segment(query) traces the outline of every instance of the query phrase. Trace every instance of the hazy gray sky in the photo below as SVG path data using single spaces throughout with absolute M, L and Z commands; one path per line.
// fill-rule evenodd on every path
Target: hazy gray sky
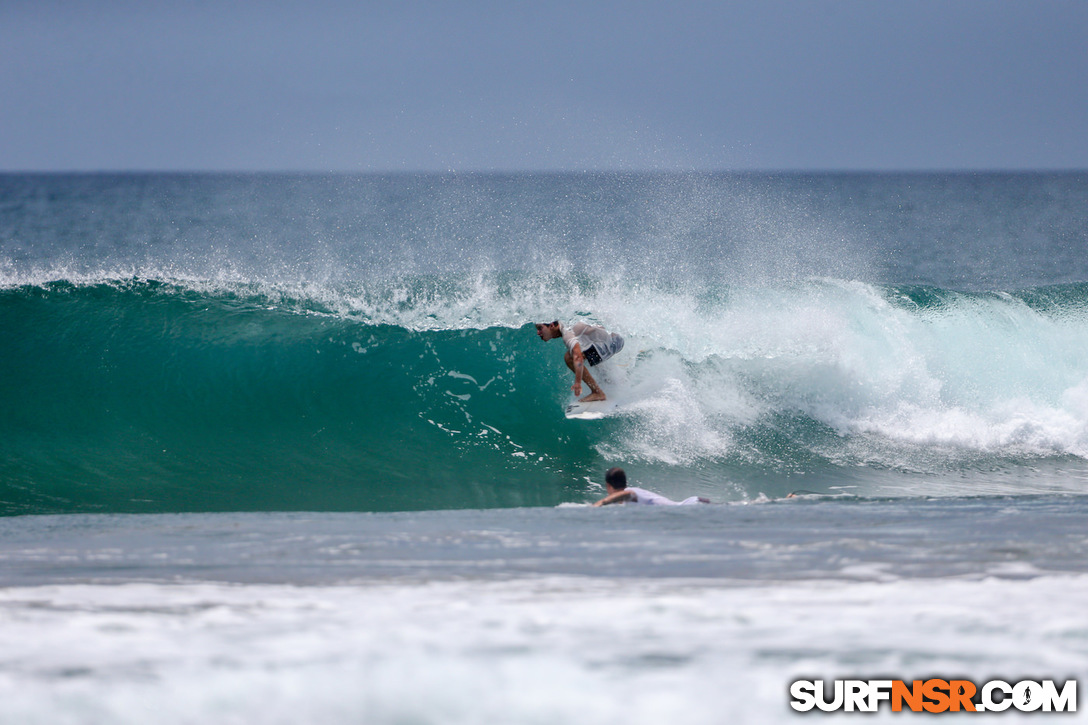
M 502 0 L 465 2 L 277 0 L 0 0 L 0 170 L 312 170 L 316 171 L 642 169 L 1088 169 L 1088 3 L 1084 0 L 806 0 L 562 2 Z

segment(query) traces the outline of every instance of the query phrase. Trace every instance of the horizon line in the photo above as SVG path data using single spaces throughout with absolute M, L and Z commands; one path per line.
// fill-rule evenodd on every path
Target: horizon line
M 308 169 L 304 168 L 228 169 L 198 168 L 114 168 L 0 169 L 0 175 L 217 175 L 380 176 L 412 175 L 417 176 L 509 176 L 640 175 L 644 176 L 715 175 L 894 175 L 965 174 L 1035 174 L 1088 173 L 1088 167 L 996 167 L 989 167 L 815 168 L 685 168 L 667 169 L 656 168 L 522 169 L 481 168 L 465 169 L 445 169 L 429 168 L 407 169 Z

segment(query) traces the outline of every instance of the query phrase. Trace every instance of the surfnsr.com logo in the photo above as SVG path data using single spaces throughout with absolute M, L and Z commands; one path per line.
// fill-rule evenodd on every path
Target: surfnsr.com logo
M 1059 687 L 1053 680 L 1024 680 L 1013 684 L 1000 680 L 992 680 L 979 686 L 968 680 L 935 679 L 907 681 L 899 680 L 834 680 L 832 684 L 819 680 L 797 680 L 790 685 L 791 708 L 805 713 L 815 708 L 825 712 L 876 712 L 883 703 L 887 703 L 893 712 L 908 711 L 933 713 L 956 712 L 1001 712 L 1013 708 L 1021 712 L 1077 712 L 1077 680 L 1068 680 Z

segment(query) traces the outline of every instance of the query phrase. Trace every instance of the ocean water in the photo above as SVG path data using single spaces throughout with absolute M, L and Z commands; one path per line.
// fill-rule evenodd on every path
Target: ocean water
M 24 722 L 186 722 L 550 723 L 771 722 L 790 720 L 788 684 L 798 678 L 1074 679 L 1088 671 L 1088 564 L 1088 174 L 1024 174 L 0 175 L 0 721 Z M 626 349 L 596 371 L 620 413 L 600 421 L 566 421 L 571 379 L 558 342 L 541 343 L 531 323 L 555 319 L 597 322 L 625 336 Z M 675 498 L 704 495 L 713 505 L 678 509 L 585 506 L 603 495 L 603 470 L 621 464 L 635 483 Z

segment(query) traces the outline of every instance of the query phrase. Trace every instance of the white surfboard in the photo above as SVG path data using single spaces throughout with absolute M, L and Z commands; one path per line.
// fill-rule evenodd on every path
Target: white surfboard
M 617 403 L 612 399 L 605 399 L 607 400 L 589 402 L 575 401 L 568 404 L 565 413 L 565 417 L 569 419 L 592 420 L 604 418 L 614 413 L 617 407 Z

